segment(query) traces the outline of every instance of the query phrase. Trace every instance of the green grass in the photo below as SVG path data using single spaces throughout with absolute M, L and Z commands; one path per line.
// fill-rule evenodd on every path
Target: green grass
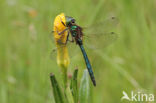
M 89 57 L 93 66 L 95 75 L 97 82 L 97 87 L 91 86 L 92 95 L 91 101 L 94 103 L 120 103 L 123 89 L 129 93 L 133 90 L 143 89 L 156 94 L 156 45 L 156 12 L 155 14 L 156 6 L 156 2 L 153 0 L 74 0 L 45 0 L 1 0 L 0 3 L 0 103 L 54 103 L 54 98 L 52 94 L 52 89 L 50 83 L 49 73 L 53 72 L 58 80 L 61 80 L 60 69 L 55 62 L 50 59 L 50 52 L 54 45 L 49 38 L 49 34 L 52 30 L 53 22 L 55 16 L 62 12 L 76 19 L 78 24 L 85 26 L 94 23 L 97 19 L 101 19 L 112 14 L 116 15 L 119 19 L 119 24 L 117 28 L 117 32 L 119 37 L 117 41 L 102 51 L 96 51 L 92 54 L 88 51 L 90 55 L 95 55 Z M 81 55 L 80 55 L 70 64 L 69 72 L 73 72 L 74 68 L 78 66 L 80 72 L 79 77 L 79 83 L 83 72 L 82 72 L 85 68 L 85 64 Z M 33 18 L 28 13 L 30 8 L 36 10 L 37 16 Z

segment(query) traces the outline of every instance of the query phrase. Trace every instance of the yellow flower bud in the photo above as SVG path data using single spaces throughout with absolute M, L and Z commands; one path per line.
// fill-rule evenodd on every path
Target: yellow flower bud
M 57 16 L 56 17 L 54 21 L 54 29 L 53 27 L 54 34 L 55 42 L 57 49 L 57 63 L 63 70 L 63 72 L 66 72 L 70 61 L 69 58 L 67 46 L 65 44 L 67 39 L 68 33 L 69 32 L 65 31 L 62 33 L 61 32 L 66 29 L 66 19 L 64 13 L 62 13 Z M 59 34 L 60 33 L 62 34 Z

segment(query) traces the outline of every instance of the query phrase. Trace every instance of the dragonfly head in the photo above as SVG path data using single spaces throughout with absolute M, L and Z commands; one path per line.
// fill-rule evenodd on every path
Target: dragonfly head
M 66 23 L 67 27 L 69 27 L 73 25 L 74 23 L 75 25 L 75 19 L 72 17 L 66 16 Z

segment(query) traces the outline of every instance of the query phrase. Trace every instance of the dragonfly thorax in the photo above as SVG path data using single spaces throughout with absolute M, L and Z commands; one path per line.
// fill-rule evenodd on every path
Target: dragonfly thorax
M 73 37 L 76 37 L 77 33 L 77 26 L 73 25 L 75 26 L 71 26 L 70 29 L 71 33 Z
M 71 30 L 76 30 L 77 28 L 76 24 L 75 26 L 74 24 L 72 27 L 71 25 Z

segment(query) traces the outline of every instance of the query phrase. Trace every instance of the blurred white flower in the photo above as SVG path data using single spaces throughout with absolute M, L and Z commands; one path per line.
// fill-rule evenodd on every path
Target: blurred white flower
M 9 75 L 7 79 L 9 83 L 14 84 L 15 84 L 17 80 L 12 76 L 10 74 L 10 77 Z
M 6 0 L 6 1 L 9 6 L 13 6 L 16 5 L 17 1 L 15 0 Z

